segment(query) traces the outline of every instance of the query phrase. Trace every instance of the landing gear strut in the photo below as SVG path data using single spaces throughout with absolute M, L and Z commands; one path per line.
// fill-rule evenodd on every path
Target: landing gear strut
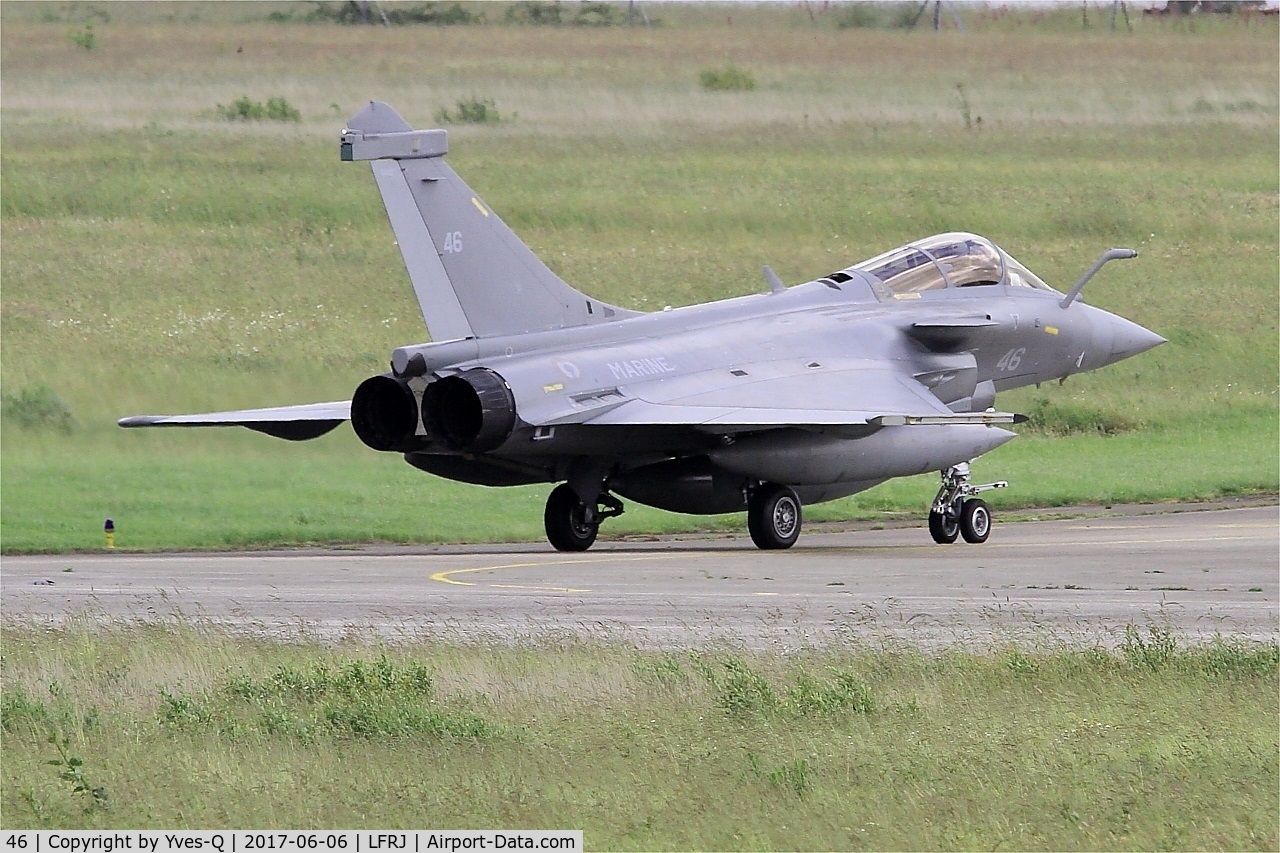
M 549 494 L 544 513 L 544 525 L 548 541 L 559 551 L 581 552 L 589 549 L 596 539 L 600 523 L 605 519 L 623 514 L 624 510 L 620 500 L 603 491 L 592 504 L 583 502 L 571 486 L 566 483 L 558 486 Z
M 941 471 L 941 486 L 933 502 L 929 516 L 929 531 L 934 541 L 940 544 L 952 544 L 961 536 L 967 542 L 975 544 L 985 542 L 990 535 L 991 513 L 986 502 L 973 496 L 984 491 L 1008 487 L 1008 482 L 1002 481 L 980 485 L 969 484 L 970 471 L 968 463 L 961 463 Z

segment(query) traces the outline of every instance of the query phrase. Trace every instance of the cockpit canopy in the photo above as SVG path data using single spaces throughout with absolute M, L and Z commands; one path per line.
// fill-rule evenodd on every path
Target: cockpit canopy
M 1053 290 L 1025 267 L 985 238 L 970 233 L 954 232 L 930 237 L 890 251 L 826 277 L 835 282 L 847 281 L 855 270 L 871 278 L 881 298 L 907 298 L 911 294 L 947 288 L 1002 285 L 1014 287 L 1027 287 L 1049 291 Z

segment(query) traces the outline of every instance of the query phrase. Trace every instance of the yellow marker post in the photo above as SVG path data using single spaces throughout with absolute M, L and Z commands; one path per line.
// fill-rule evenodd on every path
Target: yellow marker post
M 105 546 L 108 549 L 114 549 L 115 545 L 114 540 L 114 523 L 112 519 L 107 519 L 104 524 Z

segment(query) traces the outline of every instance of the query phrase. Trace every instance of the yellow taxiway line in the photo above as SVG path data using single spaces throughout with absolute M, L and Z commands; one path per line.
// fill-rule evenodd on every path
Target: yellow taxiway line
M 631 557 L 611 557 L 583 558 L 566 560 L 529 562 L 475 567 L 447 570 L 434 573 L 429 576 L 430 580 L 448 584 L 464 586 L 475 586 L 480 585 L 496 588 L 528 589 L 572 593 L 583 593 L 591 591 L 583 588 L 506 584 L 483 584 L 453 579 L 453 575 L 481 572 L 488 572 L 522 568 L 626 562 L 650 560 L 671 559 L 677 556 L 688 556 L 683 554 L 656 554 Z

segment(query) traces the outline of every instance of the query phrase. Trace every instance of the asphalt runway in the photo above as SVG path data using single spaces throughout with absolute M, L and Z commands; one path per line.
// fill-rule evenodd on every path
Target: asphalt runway
M 1112 645 L 1122 638 L 1125 625 L 1163 625 L 1193 637 L 1228 636 L 1274 641 L 1280 636 L 1280 509 L 1269 506 L 1229 510 L 999 524 L 985 545 L 934 546 L 923 528 L 805 534 L 789 552 L 760 552 L 744 539 L 685 539 L 638 543 L 601 543 L 585 554 L 561 554 L 539 545 L 151 555 L 110 554 L 8 557 L 2 561 L 0 614 L 9 623 L 180 619 L 269 635 L 399 640 L 431 638 L 508 643 L 537 639 L 604 637 L 647 647 L 678 648 L 725 644 L 770 649 L 850 644 L 947 646 L 1030 640 Z

